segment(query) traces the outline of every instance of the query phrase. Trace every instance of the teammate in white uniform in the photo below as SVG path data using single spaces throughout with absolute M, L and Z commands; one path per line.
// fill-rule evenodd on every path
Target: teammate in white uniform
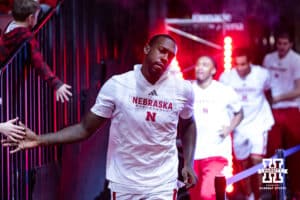
M 177 50 L 176 44 L 173 38 L 165 34 L 154 36 L 144 48 L 145 58 L 142 65 L 135 66 L 134 70 L 123 74 L 114 76 L 105 83 L 99 93 L 95 104 L 80 123 L 57 132 L 57 134 L 49 134 L 37 136 L 27 129 L 27 139 L 19 143 L 16 151 L 23 149 L 40 145 L 73 142 L 84 139 L 92 134 L 104 123 L 110 118 L 111 122 L 107 159 L 107 177 L 112 194 L 112 199 L 160 199 L 167 200 L 176 199 L 178 168 L 178 160 L 176 144 L 177 127 L 178 123 L 184 123 L 184 131 L 181 138 L 183 147 L 184 161 L 182 172 L 186 186 L 190 187 L 196 183 L 196 177 L 193 170 L 193 160 L 196 136 L 196 132 L 193 117 L 193 107 L 194 97 L 191 83 L 168 74 L 168 67 Z
M 271 128 L 274 122 L 270 106 L 264 93 L 270 90 L 270 76 L 267 70 L 261 67 L 250 64 L 248 52 L 242 48 L 234 50 L 233 59 L 235 63 L 235 68 L 222 74 L 220 78 L 220 81 L 234 88 L 239 95 L 243 108 L 244 114 L 244 118 L 235 130 L 233 139 L 234 149 L 234 154 L 245 170 L 249 166 L 257 164 L 261 162 L 266 153 L 267 135 L 268 132 Z M 253 180 L 256 185 L 252 189 L 257 200 L 260 195 L 259 188 L 260 182 L 257 180 Z M 250 194 L 250 187 L 249 180 L 246 180 L 248 189 L 247 193 Z
M 214 184 L 214 179 L 216 175 L 220 175 L 225 166 L 231 161 L 232 157 L 232 144 L 230 134 L 240 122 L 243 117 L 242 107 L 237 93 L 230 87 L 213 80 L 213 76 L 216 72 L 215 64 L 211 57 L 203 56 L 198 59 L 195 67 L 196 77 L 197 81 L 193 82 L 193 87 L 195 95 L 194 112 L 197 130 L 197 138 L 195 155 L 194 160 L 194 169 L 200 181 L 190 191 L 191 200 L 215 200 L 216 198 Z
M 269 134 L 268 147 L 268 155 L 271 156 L 274 154 L 276 149 L 283 148 L 288 148 L 300 144 L 300 128 L 299 124 L 300 120 L 300 114 L 298 106 L 297 97 L 299 100 L 300 94 L 300 55 L 291 49 L 293 44 L 292 43 L 291 36 L 287 31 L 283 30 L 278 33 L 276 39 L 277 51 L 271 53 L 266 55 L 263 62 L 263 66 L 265 66 L 271 74 L 272 108 L 275 120 L 275 124 Z M 300 165 L 300 152 L 299 152 L 287 158 L 288 178 L 288 184 L 292 195 L 296 199 L 300 199 L 300 175 L 299 171 Z

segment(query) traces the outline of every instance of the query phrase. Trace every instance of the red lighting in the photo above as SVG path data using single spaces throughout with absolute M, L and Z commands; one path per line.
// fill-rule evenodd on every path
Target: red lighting
M 224 62 L 227 63 L 231 63 L 232 62 L 232 58 L 229 56 L 224 56 Z
M 227 43 L 232 43 L 232 38 L 230 36 L 226 36 L 224 39 L 224 43 L 227 44 L 225 43 L 229 44 Z
M 222 172 L 225 177 L 228 178 L 233 176 L 233 160 L 232 162 L 233 157 L 231 155 L 229 158 L 228 156 L 228 161 L 229 161 L 227 166 L 224 167 Z M 234 187 L 231 183 L 231 185 L 226 186 L 226 192 L 229 193 L 233 192 L 234 188 Z
M 232 44 L 230 43 L 224 43 L 224 50 L 227 51 L 231 51 L 232 49 Z
M 230 36 L 226 36 L 224 39 L 224 70 L 226 71 L 231 69 L 232 65 L 232 38 Z

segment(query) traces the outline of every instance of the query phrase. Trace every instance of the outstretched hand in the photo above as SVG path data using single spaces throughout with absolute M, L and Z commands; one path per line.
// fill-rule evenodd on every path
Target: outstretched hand
M 188 189 L 196 185 L 197 181 L 197 177 L 192 167 L 188 167 L 186 166 L 182 168 L 182 174 L 184 181 L 186 189 Z
M 38 146 L 38 136 L 30 129 L 26 127 L 20 121 L 20 124 L 25 130 L 26 135 L 25 136 L 23 140 L 16 141 L 9 139 L 11 138 L 3 139 L 1 142 L 3 146 L 7 147 L 11 147 L 14 149 L 10 150 L 10 153 L 15 153 L 21 150 L 23 150 L 36 147 Z
M 25 135 L 25 128 L 19 125 L 18 123 L 19 117 L 12 119 L 2 123 L 0 123 L 0 132 L 4 134 L 5 136 L 11 140 L 16 142 L 17 141 L 23 139 L 23 138 Z
M 72 92 L 70 91 L 71 87 L 70 85 L 64 84 L 60 86 L 56 92 L 56 99 L 57 101 L 61 101 L 63 103 L 65 101 L 69 101 L 69 99 L 72 95 Z

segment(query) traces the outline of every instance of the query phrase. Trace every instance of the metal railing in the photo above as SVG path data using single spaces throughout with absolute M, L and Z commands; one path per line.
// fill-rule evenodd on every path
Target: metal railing
M 17 117 L 27 126 L 39 134 L 58 130 L 71 123 L 80 121 L 80 98 L 77 91 L 80 91 L 80 83 L 69 81 L 71 79 L 67 74 L 77 75 L 81 73 L 77 70 L 74 74 L 74 69 L 67 66 L 66 42 L 66 38 L 64 30 L 64 13 L 67 12 L 64 8 L 58 14 L 57 9 L 63 5 L 61 0 L 57 7 L 52 9 L 41 18 L 38 24 L 33 30 L 36 37 L 40 44 L 41 50 L 45 60 L 51 67 L 53 72 L 62 80 L 79 90 L 73 90 L 73 98 L 68 104 L 64 104 L 56 102 L 53 90 L 49 85 L 38 76 L 35 69 L 31 66 L 28 40 L 18 46 L 15 50 L 0 67 L 0 89 L 1 99 L 0 112 L 1 122 Z M 7 200 L 26 200 L 33 199 L 32 194 L 35 182 L 34 177 L 35 169 L 40 167 L 60 160 L 61 149 L 59 146 L 47 147 L 41 147 L 13 154 L 9 154 L 8 149 L 0 146 L 0 171 L 1 175 L 0 190 L 0 199 Z M 5 138 L 1 134 L 1 139 Z

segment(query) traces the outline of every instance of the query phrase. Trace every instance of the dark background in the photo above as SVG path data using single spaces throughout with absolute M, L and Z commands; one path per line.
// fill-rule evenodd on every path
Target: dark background
M 48 33 L 45 39 L 46 46 L 53 50 L 52 43 L 47 44 L 47 38 L 61 38 L 61 45 L 57 47 L 57 60 L 63 59 L 64 71 L 58 68 L 63 65 L 57 65 L 56 71 L 59 77 L 64 77 L 67 83 L 73 86 L 73 99 L 68 105 L 70 112 L 57 118 L 59 129 L 71 124 L 77 123 L 93 104 L 100 86 L 112 75 L 122 73 L 132 69 L 134 64 L 141 62 L 143 55 L 143 46 L 151 35 L 158 33 L 166 33 L 165 18 L 191 18 L 193 13 L 208 14 L 217 14 L 226 13 L 231 14 L 234 22 L 242 22 L 245 26 L 245 30 L 241 32 L 229 32 L 209 30 L 203 25 L 197 24 L 177 27 L 189 33 L 213 42 L 222 46 L 225 35 L 231 35 L 233 40 L 233 47 L 246 46 L 250 48 L 253 53 L 253 62 L 260 65 L 266 53 L 274 50 L 274 44 L 270 40 L 278 28 L 283 26 L 291 30 L 294 36 L 294 48 L 300 52 L 300 4 L 298 0 L 185 0 L 64 0 L 57 13 L 60 27 Z M 106 151 L 108 136 L 108 123 L 89 139 L 80 143 L 64 145 L 59 148 L 59 163 L 47 163 L 36 168 L 33 192 L 33 199 L 69 199 L 76 200 L 105 199 L 105 169 Z M 219 71 L 223 70 L 222 64 L 223 52 L 185 38 L 174 33 L 170 33 L 178 42 L 179 49 L 177 59 L 186 79 L 193 79 L 192 67 L 198 56 L 205 54 L 213 55 L 217 59 L 219 66 Z M 48 58 L 47 63 L 53 66 L 53 61 Z

